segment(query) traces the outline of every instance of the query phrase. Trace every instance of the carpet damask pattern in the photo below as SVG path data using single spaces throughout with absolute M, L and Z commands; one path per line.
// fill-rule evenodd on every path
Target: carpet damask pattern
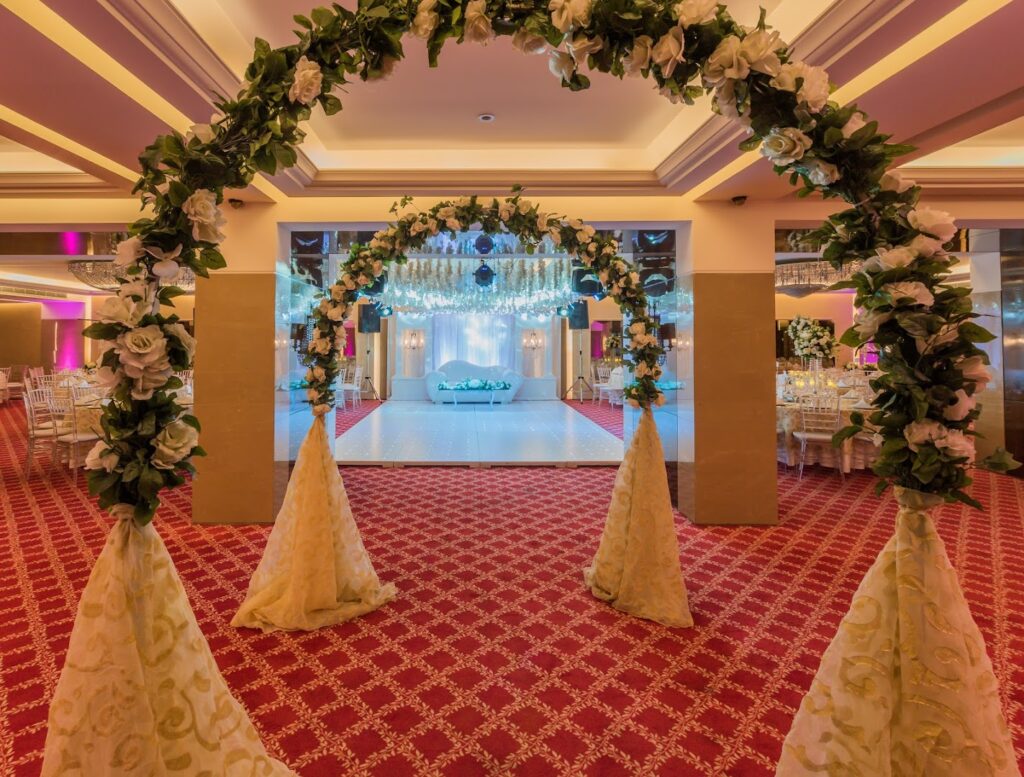
M 562 400 L 569 406 L 603 428 L 610 433 L 622 439 L 623 437 L 624 411 L 622 406 L 612 406 L 606 402 L 595 404 L 588 400 L 581 403 L 576 400 Z
M 156 518 L 203 630 L 231 689 L 248 709 L 268 749 L 303 776 L 647 775 L 684 776 L 770 776 L 797 705 L 861 577 L 891 532 L 895 505 L 872 495 L 870 476 L 858 472 L 842 483 L 830 473 L 810 473 L 801 481 L 780 471 L 781 527 L 698 527 L 676 521 L 695 628 L 679 631 L 621 615 L 585 592 L 580 573 L 597 546 L 615 472 L 613 468 L 549 469 L 371 468 L 343 470 L 357 519 L 381 579 L 398 584 L 398 600 L 355 622 L 307 634 L 266 634 L 229 627 L 270 528 L 189 525 L 189 488 L 172 493 Z M 48 702 L 62 662 L 79 594 L 109 527 L 92 500 L 63 470 L 37 469 L 27 483 L 23 476 L 23 415 L 10 406 L 0 409 L 0 509 L 4 518 L 0 560 L 0 775 L 38 775 Z M 941 510 L 937 522 L 992 655 L 1020 756 L 1024 726 L 1024 482 L 981 473 L 973 493 L 990 508 L 983 513 L 952 505 Z

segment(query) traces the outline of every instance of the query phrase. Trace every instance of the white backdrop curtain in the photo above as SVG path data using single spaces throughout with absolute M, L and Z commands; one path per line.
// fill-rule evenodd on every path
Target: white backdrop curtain
M 497 365 L 515 369 L 515 323 L 513 315 L 447 314 L 439 314 L 432 317 L 432 356 L 434 369 L 450 360 L 462 360 L 483 366 Z

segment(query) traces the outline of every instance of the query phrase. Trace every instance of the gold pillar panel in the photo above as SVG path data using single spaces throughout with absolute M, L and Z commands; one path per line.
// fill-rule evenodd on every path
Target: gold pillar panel
M 695 524 L 773 524 L 777 522 L 777 480 L 774 399 L 774 279 L 771 273 L 698 273 L 680 278 L 684 291 L 692 291 L 692 327 L 678 333 L 694 344 L 684 356 L 692 362 L 683 368 L 691 373 L 692 388 L 680 396 L 679 421 L 680 510 Z
M 197 281 L 196 332 L 198 343 L 195 362 L 195 413 L 202 423 L 201 444 L 209 455 L 195 460 L 198 472 L 193 486 L 193 517 L 197 523 L 232 523 L 273 522 L 274 516 L 275 326 L 274 320 L 276 276 L 272 273 L 222 274 Z
M 0 366 L 26 365 L 31 366 L 41 366 L 42 326 L 42 306 L 38 303 L 15 303 L 0 303 Z M 15 375 L 12 380 L 18 379 Z

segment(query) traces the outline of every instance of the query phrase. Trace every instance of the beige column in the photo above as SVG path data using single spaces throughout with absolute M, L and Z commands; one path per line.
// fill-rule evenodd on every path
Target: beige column
M 277 429 L 278 443 L 275 447 L 275 427 L 289 423 L 286 391 L 282 408 L 276 407 L 281 392 L 275 391 L 279 345 L 287 340 L 287 330 L 277 331 L 278 278 L 275 272 L 278 259 L 288 254 L 282 249 L 273 205 L 247 203 L 241 210 L 226 209 L 228 222 L 222 247 L 228 266 L 198 281 L 194 316 L 198 343 L 195 362 L 195 413 L 202 425 L 201 444 L 209 455 L 196 460 L 197 472 L 193 489 L 193 519 L 200 523 L 231 523 L 272 522 L 287 478 L 288 434 Z
M 773 524 L 777 522 L 774 384 L 774 215 L 754 204 L 711 203 L 694 207 L 693 221 L 679 231 L 677 242 L 681 308 L 676 332 L 684 345 L 673 352 L 677 374 L 686 383 L 677 405 L 680 510 L 695 524 Z

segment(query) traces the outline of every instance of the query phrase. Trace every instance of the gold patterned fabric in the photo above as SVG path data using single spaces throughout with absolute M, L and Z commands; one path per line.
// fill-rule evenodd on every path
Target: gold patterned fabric
M 82 777 L 162 777 L 166 775 L 224 775 L 252 777 L 281 777 L 294 772 L 267 755 L 243 707 L 231 696 L 196 621 L 169 554 L 152 524 L 139 528 L 124 507 L 94 567 L 80 601 L 66 659 L 50 709 L 42 775 Z
M 232 621 L 232 626 L 258 628 L 265 631 L 284 630 L 312 630 L 346 621 L 370 612 L 394 598 L 397 590 L 393 584 L 381 584 L 370 560 L 352 513 L 342 479 L 328 441 L 324 417 L 316 418 L 301 446 L 284 498 L 262 558 L 250 581 L 247 596 Z
M 693 625 L 680 564 L 679 551 L 662 447 L 650 409 L 645 409 L 630 445 L 618 470 L 605 526 L 597 553 L 590 567 L 584 571 L 584 578 L 592 593 L 621 611 L 670 626 L 688 627 Z
M 1020 774 L 998 695 L 997 682 L 980 633 L 968 609 L 957 578 L 928 512 L 941 501 L 934 496 L 897 488 L 899 504 L 896 531 L 863 580 L 795 718 L 776 773 L 781 777 L 824 775 L 832 777 L 1008 777 Z

